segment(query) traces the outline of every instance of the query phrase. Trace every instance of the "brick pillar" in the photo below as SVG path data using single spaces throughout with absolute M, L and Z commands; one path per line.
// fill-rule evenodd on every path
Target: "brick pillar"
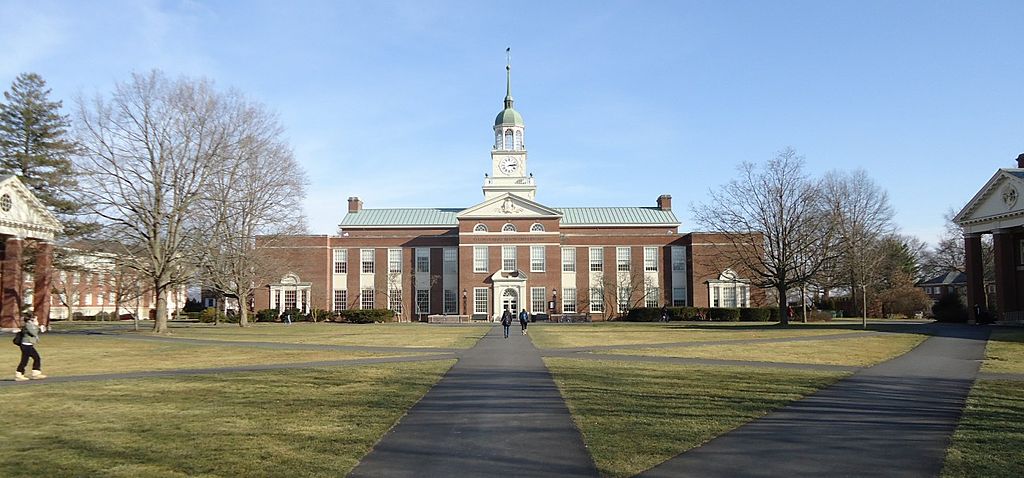
M 33 293 L 33 305 L 34 315 L 39 325 L 44 325 L 49 326 L 51 298 L 52 278 L 53 243 L 43 241 L 38 244 L 38 251 L 36 255 L 36 262 L 35 279 Z
M 0 264 L 0 270 L 2 270 L 2 279 L 0 279 L 0 296 L 2 296 L 2 306 L 0 306 L 0 327 L 21 327 L 20 313 L 22 302 L 22 273 L 21 269 L 22 249 L 23 242 L 21 238 L 15 237 L 8 237 L 5 242 L 5 250 L 4 257 Z
M 983 263 L 981 243 L 981 234 L 975 233 L 965 235 L 965 264 L 967 279 L 967 303 L 969 320 L 973 322 L 977 320 L 976 312 L 976 308 L 985 308 L 986 304 L 984 285 L 984 278 Z
M 996 284 L 996 307 L 1000 315 L 1017 310 L 1015 297 L 1013 291 L 1015 291 L 1015 261 L 1012 234 L 1005 230 L 996 230 L 993 235 L 995 280 Z

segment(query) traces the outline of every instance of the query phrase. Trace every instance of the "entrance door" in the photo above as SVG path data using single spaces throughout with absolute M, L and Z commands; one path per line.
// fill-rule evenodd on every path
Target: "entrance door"
M 502 308 L 501 313 L 503 313 L 505 309 L 510 310 L 514 316 L 519 309 L 518 302 L 518 294 L 516 290 L 512 288 L 506 288 L 502 295 Z

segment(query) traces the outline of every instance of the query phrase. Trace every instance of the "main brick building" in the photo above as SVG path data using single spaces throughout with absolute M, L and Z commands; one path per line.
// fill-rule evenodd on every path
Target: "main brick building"
M 254 307 L 299 310 L 392 309 L 403 320 L 414 320 L 430 315 L 460 315 L 493 321 L 505 309 L 525 309 L 534 314 L 589 315 L 594 321 L 616 317 L 630 308 L 671 306 L 740 307 L 760 304 L 764 291 L 752 289 L 737 267 L 724 261 L 723 248 L 731 247 L 714 234 L 680 233 L 669 195 L 658 196 L 653 207 L 552 207 L 536 202 L 536 181 L 528 171 L 525 124 L 507 87 L 504 107 L 495 119 L 490 173 L 484 176 L 483 202 L 464 208 L 364 208 L 361 199 L 352 196 L 336 236 L 290 236 L 272 249 L 285 265 L 278 280 L 257 291 Z

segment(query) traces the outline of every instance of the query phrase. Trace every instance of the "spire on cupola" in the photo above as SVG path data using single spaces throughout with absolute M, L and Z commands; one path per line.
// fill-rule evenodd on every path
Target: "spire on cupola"
M 521 115 L 513 108 L 513 99 L 511 93 L 511 79 L 510 81 L 511 59 L 510 48 L 506 48 L 507 59 L 506 70 L 506 95 L 504 99 L 504 108 L 497 116 L 495 122 L 495 127 L 502 125 L 509 125 L 522 127 L 524 124 Z
M 507 76 L 506 89 L 506 96 L 504 100 L 504 107 L 507 109 L 513 109 L 513 99 L 511 95 L 511 91 L 510 70 L 511 60 L 510 47 L 506 49 L 507 60 L 506 69 Z

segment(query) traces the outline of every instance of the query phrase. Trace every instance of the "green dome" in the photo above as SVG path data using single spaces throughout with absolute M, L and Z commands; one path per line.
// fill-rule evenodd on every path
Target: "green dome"
M 521 115 L 514 108 L 509 107 L 502 110 L 497 116 L 495 120 L 495 126 L 502 125 L 506 125 L 525 126 Z

